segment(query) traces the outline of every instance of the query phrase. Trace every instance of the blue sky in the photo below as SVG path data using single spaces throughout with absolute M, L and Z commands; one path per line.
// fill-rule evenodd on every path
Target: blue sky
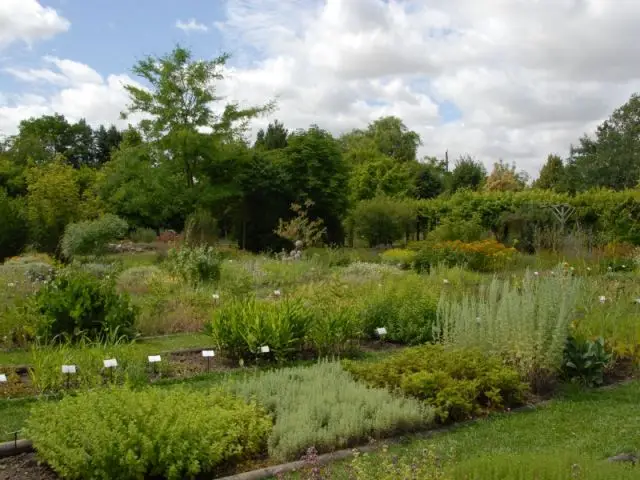
M 640 22 L 640 2 L 601 0 L 539 0 L 535 2 L 490 0 L 202 0 L 0 0 L 0 135 L 14 133 L 21 119 L 58 112 L 75 121 L 84 117 L 90 124 L 115 123 L 128 101 L 123 85 L 136 81 L 130 70 L 142 56 L 166 54 L 178 43 L 191 49 L 196 58 L 213 58 L 225 51 L 233 55 L 217 93 L 243 105 L 257 105 L 277 98 L 279 108 L 273 116 L 254 121 L 250 134 L 276 118 L 293 130 L 315 123 L 335 134 L 364 126 L 383 115 L 397 115 L 423 138 L 423 155 L 473 155 L 489 167 L 498 159 L 516 163 L 534 176 L 549 152 L 567 156 L 569 145 L 594 128 L 635 92 L 640 91 L 640 44 L 637 40 L 637 26 Z M 177 28 L 177 22 L 192 22 L 200 28 L 186 30 Z

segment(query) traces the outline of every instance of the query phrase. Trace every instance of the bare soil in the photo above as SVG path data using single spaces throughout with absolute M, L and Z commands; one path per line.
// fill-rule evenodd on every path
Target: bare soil
M 59 478 L 48 466 L 39 463 L 34 453 L 29 453 L 16 456 L 0 459 L 0 480 L 58 480 Z

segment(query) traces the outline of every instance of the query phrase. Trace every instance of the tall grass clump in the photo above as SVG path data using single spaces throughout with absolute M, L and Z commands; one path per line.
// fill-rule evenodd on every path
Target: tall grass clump
M 180 248 L 173 248 L 168 251 L 168 257 L 165 265 L 169 272 L 181 278 L 193 286 L 197 286 L 202 283 L 216 282 L 220 280 L 221 269 L 220 265 L 222 260 L 220 254 L 210 246 L 201 245 L 196 247 L 184 246 Z
M 370 437 L 379 438 L 426 427 L 432 423 L 434 415 L 432 409 L 416 400 L 397 397 L 382 389 L 368 388 L 364 385 L 356 382 L 336 363 L 324 361 L 306 368 L 290 368 L 274 371 L 251 377 L 227 385 L 233 392 L 248 399 L 255 399 L 267 408 L 275 417 L 275 424 L 268 441 L 269 455 L 280 461 L 298 458 L 312 445 L 320 452 L 343 448 L 367 441 Z
M 182 389 L 147 389 L 136 392 L 120 388 L 107 391 L 93 391 L 74 396 L 67 396 L 57 403 L 46 402 L 36 405 L 28 421 L 26 430 L 39 455 L 63 479 L 108 479 L 135 480 L 143 478 L 194 479 L 200 474 L 211 473 L 218 467 L 249 459 L 262 451 L 271 426 L 271 420 L 262 409 L 222 392 L 195 392 Z
M 581 285 L 580 279 L 560 273 L 554 276 L 539 277 L 527 271 L 520 281 L 505 281 L 494 278 L 489 285 L 481 288 L 479 295 L 464 295 L 460 301 L 447 294 L 442 295 L 438 308 L 438 313 L 441 338 L 444 343 L 460 347 L 477 347 L 486 352 L 501 355 L 524 375 L 535 383 L 537 377 L 541 379 L 558 373 L 562 364 L 563 354 Z
M 300 301 L 285 299 L 281 301 L 261 301 L 253 299 L 231 300 L 214 311 L 212 320 L 207 324 L 205 330 L 213 339 L 215 345 L 229 357 L 236 360 L 253 360 L 262 356 L 260 350 L 264 345 L 269 347 L 268 357 L 275 358 L 278 362 L 293 358 L 302 350 L 311 320 L 311 314 Z
M 364 333 L 371 338 L 375 338 L 375 328 L 385 327 L 387 331 L 386 340 L 407 344 L 418 344 L 433 341 L 433 330 L 437 317 L 437 288 L 416 274 L 408 274 L 372 286 L 370 291 L 362 299 L 361 316 Z

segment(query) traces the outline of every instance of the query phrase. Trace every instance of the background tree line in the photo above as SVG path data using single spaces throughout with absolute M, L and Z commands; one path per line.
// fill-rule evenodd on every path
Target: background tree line
M 636 189 L 640 178 L 640 97 L 634 95 L 597 129 L 594 137 L 585 135 L 571 148 L 569 159 L 550 154 L 535 183 L 513 165 L 499 159 L 490 172 L 472 156 L 463 156 L 450 163 L 448 156 L 419 158 L 417 153 L 424 140 L 396 117 L 381 117 L 362 129 L 355 129 L 337 137 L 318 126 L 292 131 L 277 120 L 259 132 L 253 145 L 246 137 L 249 121 L 275 110 L 272 102 L 243 109 L 236 103 L 223 104 L 214 87 L 228 58 L 226 54 L 211 61 L 193 59 L 188 50 L 179 46 L 163 57 L 147 57 L 135 65 L 133 71 L 148 87 L 127 86 L 131 101 L 123 117 L 140 113 L 143 120 L 121 132 L 113 126 L 90 127 L 83 119 L 74 124 L 57 114 L 22 120 L 17 134 L 0 142 L 0 259 L 17 253 L 28 247 L 56 253 L 62 233 L 69 223 L 96 218 L 108 212 L 124 218 L 131 228 L 182 229 L 188 217 L 198 211 L 216 220 L 219 235 L 236 240 L 241 247 L 253 250 L 278 250 L 289 243 L 274 232 L 279 220 L 293 217 L 292 204 L 309 205 L 306 216 L 324 221 L 326 243 L 341 244 L 354 233 L 356 217 L 381 221 L 376 209 L 395 219 L 396 236 L 429 227 L 439 216 L 426 221 L 428 207 L 406 209 L 407 202 L 437 200 L 437 205 L 447 205 L 462 192 L 504 192 L 505 197 L 526 190 L 546 190 L 548 198 L 561 193 L 566 200 L 591 189 Z

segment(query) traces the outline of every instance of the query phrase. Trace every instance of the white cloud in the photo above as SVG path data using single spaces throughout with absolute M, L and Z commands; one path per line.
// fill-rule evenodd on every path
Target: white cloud
M 49 38 L 59 33 L 67 31 L 70 26 L 70 22 L 58 14 L 56 10 L 50 7 L 44 7 L 36 0 L 0 0 L 0 49 L 6 47 L 15 42 L 22 41 L 29 45 L 36 41 Z
M 640 2 L 629 0 L 541 0 L 534 2 L 523 0 L 430 0 L 334 0 L 301 2 L 297 0 L 227 0 L 227 20 L 216 24 L 234 51 L 241 50 L 238 41 L 258 52 L 261 58 L 248 67 L 232 69 L 224 90 L 229 97 L 256 103 L 277 96 L 280 104 L 276 116 L 290 128 L 305 127 L 312 121 L 336 133 L 363 125 L 381 115 L 396 114 L 423 137 L 422 153 L 442 155 L 448 148 L 451 157 L 466 153 L 474 154 L 489 167 L 499 158 L 514 161 L 534 175 L 550 151 L 567 155 L 570 143 L 592 129 L 640 87 L 640 64 L 634 61 L 640 54 L 640 42 L 635 41 L 640 14 Z M 438 116 L 437 104 L 445 101 L 457 105 L 462 117 L 448 123 Z
M 60 72 L 44 69 L 33 69 L 29 70 L 9 69 L 9 73 L 20 79 L 30 82 L 37 81 L 45 81 L 61 88 L 55 89 L 49 94 L 36 94 L 6 95 L 0 105 L 0 133 L 7 135 L 16 133 L 19 122 L 23 119 L 56 113 L 64 114 L 71 122 L 84 118 L 93 126 L 101 124 L 115 124 L 125 128 L 127 122 L 119 119 L 120 113 L 128 103 L 128 95 L 123 85 L 130 84 L 141 86 L 127 75 L 110 75 L 105 78 L 88 66 L 74 61 L 45 56 L 44 61 L 55 65 Z M 140 118 L 136 115 L 128 121 L 134 123 Z
M 219 87 L 219 94 L 245 104 L 261 104 L 276 97 L 279 109 L 271 118 L 257 121 L 253 131 L 277 117 L 289 128 L 306 128 L 313 122 L 336 133 L 363 126 L 382 115 L 396 114 L 423 137 L 422 154 L 443 155 L 447 149 L 451 159 L 469 152 L 489 166 L 501 158 L 535 174 L 550 151 L 567 156 L 569 145 L 594 127 L 640 88 L 640 42 L 636 42 L 636 26 L 640 21 L 640 2 L 633 0 L 483 0 L 259 0 L 226 0 L 226 18 L 214 24 L 222 34 L 226 48 L 237 56 L 235 66 L 225 69 L 228 77 Z M 0 110 L 0 128 L 15 128 L 19 120 L 32 114 L 58 112 L 77 118 L 85 116 L 92 123 L 115 121 L 128 100 L 121 81 L 131 81 L 130 77 L 114 75 L 104 78 L 85 64 L 47 56 L 45 68 L 23 70 L 12 64 L 6 72 L 26 82 L 49 82 L 60 90 L 46 97 L 5 98 Z M 443 120 L 438 106 L 443 102 L 456 105 L 461 117 Z M 175 24 L 186 31 L 206 31 L 207 27 L 193 19 Z M 10 0 L 16 5 L 36 4 L 25 0 Z M 0 11 L 8 1 L 0 0 Z
M 196 21 L 194 17 L 186 22 L 180 21 L 182 20 L 177 20 L 175 26 L 180 29 L 187 33 L 194 31 L 204 32 L 208 32 L 208 27 L 205 25 Z

